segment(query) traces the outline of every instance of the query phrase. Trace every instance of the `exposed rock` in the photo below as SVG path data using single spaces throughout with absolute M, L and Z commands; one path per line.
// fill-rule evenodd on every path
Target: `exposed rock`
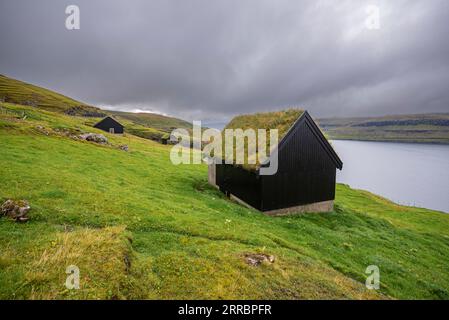
M 49 131 L 47 130 L 46 129 L 46 128 L 40 125 L 39 125 L 37 126 L 36 127 L 36 128 L 39 132 L 48 136 L 49 135 Z
M 100 134 L 91 133 L 87 133 L 79 136 L 80 139 L 97 143 L 101 144 L 105 144 L 108 143 L 108 140 L 104 135 Z
M 253 253 L 248 253 L 244 255 L 244 256 L 247 263 L 248 264 L 252 266 L 257 266 L 264 262 L 274 263 L 275 259 L 276 258 L 272 255 L 263 254 Z
M 127 152 L 129 151 L 129 149 L 128 145 L 119 145 L 119 149 L 124 151 Z
M 83 132 L 78 128 L 66 128 L 62 127 L 64 128 L 55 128 L 54 131 L 58 134 L 63 136 L 72 137 L 77 135 Z
M 0 210 L 2 216 L 3 215 L 13 219 L 18 222 L 25 222 L 29 220 L 29 218 L 27 214 L 31 208 L 26 200 L 15 201 L 9 199 L 3 203 Z

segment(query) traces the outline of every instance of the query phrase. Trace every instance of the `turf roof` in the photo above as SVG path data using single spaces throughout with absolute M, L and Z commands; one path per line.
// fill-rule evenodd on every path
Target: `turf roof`
M 237 116 L 230 121 L 223 130 L 223 135 L 226 129 L 240 129 L 244 130 L 249 129 L 253 129 L 256 133 L 256 138 L 258 142 L 257 129 L 267 129 L 266 142 L 266 150 L 272 151 L 276 146 L 269 146 L 269 131 L 273 129 L 278 129 L 278 143 L 283 139 L 289 130 L 300 116 L 304 113 L 304 110 L 298 109 L 288 109 L 280 111 L 260 113 L 241 115 Z M 246 169 L 252 170 L 256 170 L 260 164 L 257 156 L 259 152 L 249 153 L 248 155 L 247 148 L 248 150 L 246 138 L 244 146 L 245 150 L 245 163 L 240 165 Z M 248 159 L 256 159 L 256 164 L 250 164 Z M 234 164 L 235 162 L 235 155 L 236 149 L 234 140 Z M 225 152 L 223 148 L 223 156 Z

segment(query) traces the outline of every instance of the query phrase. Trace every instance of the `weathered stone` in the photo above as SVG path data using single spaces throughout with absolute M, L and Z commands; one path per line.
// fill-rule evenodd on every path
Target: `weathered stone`
M 330 201 L 325 201 L 308 204 L 297 206 L 269 211 L 265 211 L 264 214 L 271 216 L 279 216 L 295 214 L 304 213 L 316 213 L 333 212 L 334 202 L 333 200 L 328 200 Z
M 0 209 L 1 215 L 3 215 L 13 219 L 16 221 L 21 222 L 25 222 L 29 220 L 28 213 L 31 208 L 28 203 L 28 202 L 24 200 L 16 201 L 9 199 L 3 203 Z
M 119 149 L 124 151 L 127 152 L 129 151 L 129 149 L 128 145 L 119 145 Z
M 104 135 L 100 134 L 91 133 L 87 133 L 79 136 L 80 139 L 97 143 L 101 144 L 105 144 L 108 143 L 108 140 Z
M 248 264 L 252 266 L 257 266 L 264 262 L 273 263 L 274 263 L 275 259 L 276 258 L 272 255 L 263 254 L 255 253 L 248 253 L 244 255 L 247 263 Z
M 49 134 L 48 130 L 46 130 L 46 128 L 42 126 L 38 125 L 37 127 L 36 125 L 36 128 L 39 132 L 48 136 Z
M 328 201 L 318 202 L 314 203 L 285 208 L 268 211 L 263 211 L 264 215 L 275 216 L 282 216 L 298 214 L 305 213 L 318 213 L 333 212 L 334 202 L 332 199 Z M 242 205 L 252 209 L 257 210 L 257 209 L 253 207 L 234 195 L 230 193 L 229 197 L 233 200 Z
M 208 180 L 209 184 L 215 187 L 217 187 L 216 180 L 216 164 L 214 163 L 212 163 L 208 165 Z

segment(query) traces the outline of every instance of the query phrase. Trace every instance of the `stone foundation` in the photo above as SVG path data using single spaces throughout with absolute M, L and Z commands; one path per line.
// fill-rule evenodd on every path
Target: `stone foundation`
M 257 210 L 259 210 L 255 208 L 245 202 L 239 198 L 235 196 L 232 193 L 231 195 L 230 193 L 229 198 L 232 200 L 238 203 L 239 203 L 239 204 L 251 209 Z
M 216 164 L 214 163 L 208 165 L 208 181 L 211 185 L 216 187 Z
M 272 216 L 280 216 L 301 213 L 314 213 L 329 212 L 333 211 L 334 200 L 330 200 L 328 201 L 319 202 L 308 204 L 274 210 L 264 212 L 264 214 Z
M 267 211 L 263 212 L 264 214 L 272 216 L 280 216 L 296 214 L 303 213 L 316 213 L 329 212 L 333 211 L 334 200 L 330 200 L 328 201 L 318 202 L 309 204 L 280 209 Z M 240 204 L 252 209 L 256 209 L 242 200 L 238 198 L 232 194 L 230 194 L 230 199 L 234 200 Z

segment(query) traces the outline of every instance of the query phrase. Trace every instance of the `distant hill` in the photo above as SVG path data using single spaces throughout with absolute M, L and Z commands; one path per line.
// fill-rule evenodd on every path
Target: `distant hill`
M 437 113 L 433 114 L 394 115 L 381 117 L 335 118 L 324 118 L 316 120 L 320 126 L 330 139 L 343 140 L 393 141 L 402 142 L 437 143 L 449 143 L 449 113 Z
M 107 112 L 119 118 L 126 119 L 133 122 L 144 126 L 151 127 L 162 130 L 170 130 L 177 128 L 187 128 L 192 126 L 190 122 L 176 118 L 165 116 L 159 114 L 151 113 L 136 113 L 117 111 L 109 111 Z
M 129 133 L 145 138 L 153 140 L 160 141 L 162 137 L 167 136 L 174 128 L 192 128 L 189 122 L 179 119 L 156 114 L 146 113 L 136 113 L 104 110 L 84 103 L 50 90 L 21 81 L 0 74 L 0 102 L 12 103 L 22 105 L 34 107 L 75 116 L 89 117 L 91 119 L 86 119 L 85 124 L 93 126 L 99 119 L 108 115 L 113 116 L 125 125 L 125 130 Z
M 193 125 L 186 121 L 180 119 L 152 113 L 136 113 L 117 111 L 108 111 L 109 114 L 113 115 L 116 119 L 124 124 L 127 132 L 148 139 L 159 141 L 164 137 L 167 138 L 173 129 L 180 128 L 190 129 Z

